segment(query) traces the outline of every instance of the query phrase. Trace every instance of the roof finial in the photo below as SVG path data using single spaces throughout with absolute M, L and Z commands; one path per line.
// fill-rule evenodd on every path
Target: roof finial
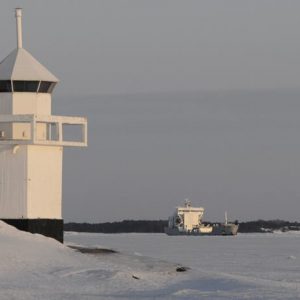
M 15 11 L 16 20 L 17 30 L 17 46 L 18 48 L 22 48 L 22 9 L 20 8 L 16 8 Z

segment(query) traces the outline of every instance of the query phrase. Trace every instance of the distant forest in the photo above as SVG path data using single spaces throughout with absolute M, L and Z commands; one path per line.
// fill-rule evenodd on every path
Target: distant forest
M 169 222 L 165 220 L 125 220 L 120 222 L 92 223 L 64 223 L 64 231 L 86 232 L 103 233 L 163 233 L 165 228 Z M 239 232 L 245 233 L 266 232 L 273 232 L 274 230 L 287 231 L 296 230 L 300 230 L 300 223 L 296 222 L 292 222 L 280 220 L 256 220 L 258 221 L 241 222 L 239 225 Z

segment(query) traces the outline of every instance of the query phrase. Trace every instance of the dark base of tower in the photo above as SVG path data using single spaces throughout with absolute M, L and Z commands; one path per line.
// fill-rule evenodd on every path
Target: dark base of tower
M 32 233 L 36 233 L 41 234 L 48 237 L 53 238 L 57 240 L 62 243 L 63 243 L 63 220 L 61 219 L 0 219 L 3 221 L 8 224 L 13 226 L 20 230 L 25 231 Z

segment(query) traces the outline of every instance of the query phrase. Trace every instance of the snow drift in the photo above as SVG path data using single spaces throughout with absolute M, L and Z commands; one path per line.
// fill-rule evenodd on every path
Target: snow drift
M 93 299 L 121 297 L 128 298 L 157 294 L 165 286 L 176 283 L 179 278 L 185 278 L 182 274 L 177 274 L 175 264 L 148 259 L 133 258 L 120 254 L 89 255 L 80 253 L 50 238 L 35 234 L 20 231 L 0 221 L 0 299 Z

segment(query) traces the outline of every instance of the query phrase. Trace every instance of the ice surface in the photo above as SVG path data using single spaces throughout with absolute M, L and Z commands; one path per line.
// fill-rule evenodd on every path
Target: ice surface
M 117 234 L 113 235 L 78 233 L 65 233 L 66 243 L 79 245 L 116 249 L 119 253 L 93 255 L 80 253 L 51 239 L 19 231 L 10 226 L 0 222 L 0 299 L 150 299 L 300 299 L 300 235 L 290 233 L 276 234 L 239 235 L 235 237 L 171 237 L 161 234 Z M 192 268 L 186 272 L 179 273 L 175 270 L 179 264 Z
M 187 299 L 195 298 L 214 299 L 300 299 L 300 232 L 293 232 L 269 234 L 239 234 L 235 237 L 211 236 L 167 236 L 163 234 L 109 234 L 75 233 L 67 232 L 64 237 L 68 243 L 78 243 L 87 246 L 102 246 L 118 250 L 125 254 L 144 258 L 149 257 L 170 262 L 175 262 L 192 268 L 188 273 L 188 278 L 185 278 L 175 286 L 170 286 L 165 288 L 172 297 Z

